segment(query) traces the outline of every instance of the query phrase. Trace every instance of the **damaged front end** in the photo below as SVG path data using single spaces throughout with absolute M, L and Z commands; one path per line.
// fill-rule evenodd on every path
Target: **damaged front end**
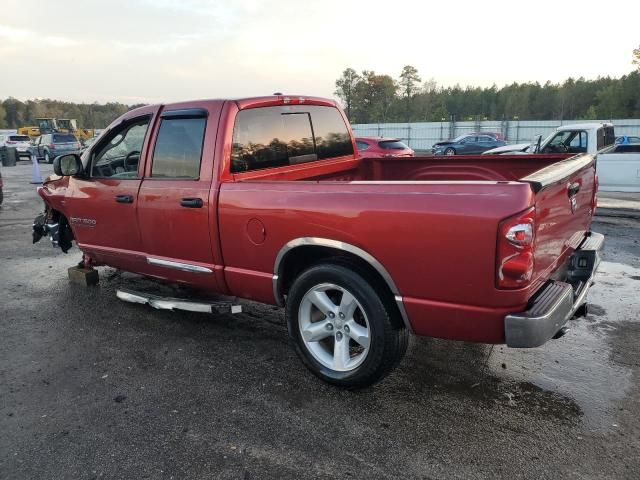
M 40 240 L 43 236 L 48 236 L 54 247 L 59 247 L 65 254 L 72 247 L 73 233 L 65 216 L 57 211 L 47 207 L 44 213 L 40 214 L 34 219 L 32 236 L 34 244 Z

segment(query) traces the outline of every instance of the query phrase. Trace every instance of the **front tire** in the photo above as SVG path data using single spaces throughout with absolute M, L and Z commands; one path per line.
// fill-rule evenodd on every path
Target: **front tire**
M 49 152 L 45 152 L 44 155 L 44 159 L 45 163 L 50 164 L 52 163 L 52 161 L 50 157 Z
M 456 154 L 456 152 L 454 148 L 449 147 L 444 151 L 444 155 L 449 156 L 457 155 Z
M 309 370 L 324 381 L 342 387 L 352 389 L 370 386 L 385 377 L 402 359 L 407 349 L 409 333 L 399 320 L 394 305 L 382 299 L 364 275 L 346 266 L 334 264 L 321 264 L 304 271 L 294 282 L 288 293 L 286 311 L 289 333 L 293 341 L 298 355 Z

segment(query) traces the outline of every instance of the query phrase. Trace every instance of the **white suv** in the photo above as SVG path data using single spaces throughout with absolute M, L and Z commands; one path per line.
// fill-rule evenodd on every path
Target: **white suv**
M 20 157 L 30 157 L 31 153 L 31 142 L 30 137 L 26 135 L 10 134 L 0 134 L 0 147 L 12 147 L 17 149 L 18 155 Z

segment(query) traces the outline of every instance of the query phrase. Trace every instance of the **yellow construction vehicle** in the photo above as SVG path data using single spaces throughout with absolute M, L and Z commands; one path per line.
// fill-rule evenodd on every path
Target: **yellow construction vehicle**
M 57 119 L 58 131 L 65 133 L 72 133 L 82 142 L 94 136 L 94 129 L 90 129 L 78 128 L 76 119 Z
M 58 127 L 56 118 L 35 118 L 41 135 L 46 134 L 58 132 Z
M 35 126 L 24 126 L 26 127 L 22 127 L 18 128 L 17 133 L 20 135 L 27 135 L 31 138 L 33 139 L 39 136 L 40 132 L 39 127 Z

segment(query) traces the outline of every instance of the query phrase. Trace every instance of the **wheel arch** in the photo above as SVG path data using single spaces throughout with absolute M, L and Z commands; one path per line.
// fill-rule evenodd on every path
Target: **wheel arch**
M 402 298 L 396 285 L 386 268 L 372 255 L 359 247 L 345 242 L 329 239 L 314 237 L 301 237 L 288 242 L 281 248 L 276 257 L 274 265 L 273 286 L 274 297 L 279 306 L 284 306 L 284 296 L 299 273 L 305 269 L 324 260 L 330 259 L 351 265 L 374 280 L 378 287 L 382 289 L 385 296 L 395 308 L 404 325 L 408 330 L 412 331 Z

